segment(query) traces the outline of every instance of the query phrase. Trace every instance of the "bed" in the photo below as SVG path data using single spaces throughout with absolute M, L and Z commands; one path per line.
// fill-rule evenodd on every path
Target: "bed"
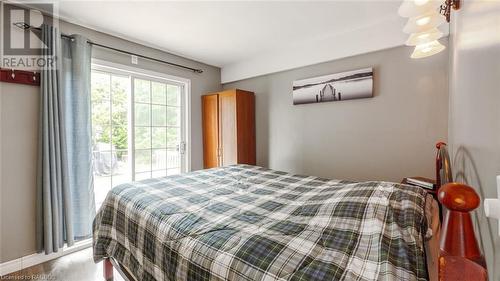
M 428 262 L 436 262 L 437 258 L 426 251 L 426 244 L 436 230 L 436 220 L 432 221 L 430 213 L 436 213 L 436 202 L 422 188 L 386 182 L 355 182 L 296 175 L 255 166 L 237 165 L 227 167 L 198 171 L 176 176 L 146 180 L 118 186 L 111 190 L 96 217 L 94 223 L 93 245 L 95 262 L 110 258 L 132 279 L 148 281 L 174 280 L 429 280 Z

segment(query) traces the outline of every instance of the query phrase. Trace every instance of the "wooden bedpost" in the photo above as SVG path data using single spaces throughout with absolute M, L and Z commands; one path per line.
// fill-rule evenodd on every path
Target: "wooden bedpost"
M 455 183 L 444 184 L 439 190 L 438 195 L 439 200 L 448 210 L 446 213 L 442 229 L 440 244 L 439 271 L 439 281 L 458 281 L 473 280 L 480 281 L 487 280 L 487 273 L 485 260 L 479 248 L 474 231 L 470 212 L 477 208 L 480 202 L 480 198 L 472 187 L 463 184 Z
M 113 281 L 113 266 L 110 258 L 105 258 L 103 262 L 103 273 L 105 281 Z

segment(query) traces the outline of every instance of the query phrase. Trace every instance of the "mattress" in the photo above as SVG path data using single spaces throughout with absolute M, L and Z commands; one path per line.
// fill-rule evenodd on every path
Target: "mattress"
M 237 165 L 228 167 L 198 171 L 180 175 L 119 185 L 111 190 L 94 220 L 93 245 L 95 262 L 110 256 L 127 268 L 137 280 L 376 280 L 428 280 L 424 241 L 432 230 L 426 217 L 426 193 L 422 188 L 386 182 L 354 182 L 291 174 L 255 166 Z

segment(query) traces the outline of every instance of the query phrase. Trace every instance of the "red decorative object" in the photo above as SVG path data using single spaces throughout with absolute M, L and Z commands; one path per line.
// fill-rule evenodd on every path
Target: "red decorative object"
M 439 281 L 464 281 L 469 280 L 482 281 L 487 280 L 487 273 L 485 260 L 480 251 L 475 235 L 470 212 L 477 208 L 480 202 L 479 197 L 473 188 L 464 184 L 454 183 L 450 183 L 442 186 L 438 191 L 438 199 L 448 210 L 445 216 L 441 235 L 440 246 L 439 269 Z
M 21 84 L 36 86 L 40 86 L 40 73 L 38 72 L 27 71 L 10 69 L 0 69 L 0 82 L 16 83 Z

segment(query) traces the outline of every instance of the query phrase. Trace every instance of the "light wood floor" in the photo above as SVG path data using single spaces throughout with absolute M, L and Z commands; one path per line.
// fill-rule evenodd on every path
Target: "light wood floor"
M 5 276 L 0 277 L 0 280 L 19 280 L 62 281 L 104 281 L 103 274 L 102 262 L 95 264 L 92 258 L 92 249 L 89 248 L 84 250 L 73 253 L 48 262 L 25 269 Z M 114 275 L 114 281 L 124 281 L 115 270 Z

